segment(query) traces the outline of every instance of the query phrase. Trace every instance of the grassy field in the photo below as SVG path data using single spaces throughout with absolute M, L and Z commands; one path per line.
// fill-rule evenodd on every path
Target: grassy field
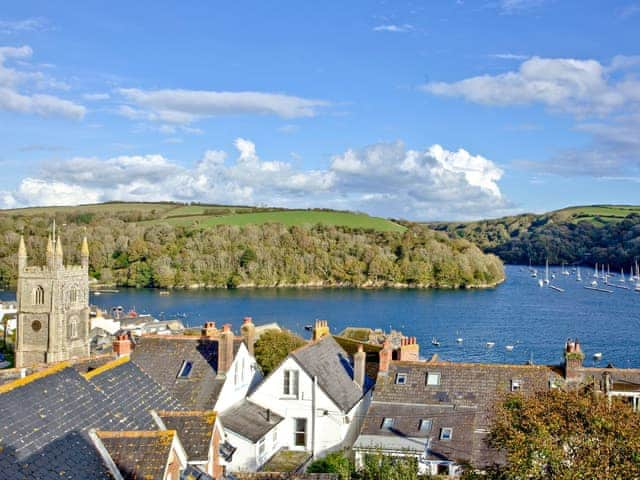
M 617 222 L 622 220 L 628 215 L 632 213 L 636 213 L 640 214 L 640 206 L 622 205 L 594 205 L 592 206 L 587 206 L 571 207 L 553 212 L 557 217 L 572 223 L 577 223 L 583 221 L 588 221 L 598 226 L 611 222 Z
M 383 218 L 373 217 L 367 215 L 347 212 L 321 211 L 297 210 L 287 210 L 287 211 L 244 213 L 216 216 L 216 215 L 193 217 L 194 216 L 176 217 L 172 215 L 162 220 L 155 220 L 174 225 L 207 227 L 218 225 L 239 225 L 273 223 L 281 223 L 288 226 L 308 224 L 313 225 L 321 223 L 326 225 L 345 226 L 355 228 L 373 229 L 380 231 L 404 231 L 405 227 Z

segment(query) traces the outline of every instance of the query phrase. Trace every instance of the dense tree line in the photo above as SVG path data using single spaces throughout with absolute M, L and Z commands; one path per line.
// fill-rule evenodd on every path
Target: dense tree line
M 457 287 L 489 285 L 501 281 L 504 275 L 501 261 L 493 255 L 484 255 L 474 244 L 462 239 L 450 239 L 447 235 L 413 224 L 404 233 L 354 229 L 321 225 L 287 227 L 280 224 L 233 226 L 222 225 L 210 228 L 176 227 L 160 222 L 140 222 L 154 215 L 137 212 L 91 213 L 76 212 L 67 214 L 57 213 L 56 219 L 65 249 L 65 262 L 79 263 L 79 244 L 84 233 L 88 236 L 90 251 L 90 274 L 104 284 L 138 287 L 185 287 L 190 286 L 213 287 L 307 285 L 328 286 L 368 286 L 407 285 L 421 287 Z M 17 249 L 20 233 L 24 233 L 31 264 L 44 263 L 45 244 L 52 218 L 44 215 L 2 215 L 0 219 L 0 282 L 8 286 L 15 285 L 17 270 Z
M 496 254 L 507 263 L 526 264 L 530 261 L 535 264 L 544 264 L 547 257 L 551 263 L 585 264 L 592 265 L 596 262 L 600 264 L 609 264 L 612 268 L 629 267 L 636 259 L 640 260 L 640 214 L 631 214 L 622 220 L 605 223 L 586 221 L 562 221 L 549 215 L 541 216 L 526 215 L 454 226 L 450 225 L 435 226 L 457 238 L 461 237 L 477 243 L 484 251 Z

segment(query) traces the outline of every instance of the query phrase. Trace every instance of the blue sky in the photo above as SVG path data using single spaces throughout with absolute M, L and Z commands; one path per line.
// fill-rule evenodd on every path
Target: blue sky
M 640 1 L 514 0 L 393 1 L 311 2 L 170 2 L 162 1 L 110 2 L 107 10 L 102 2 L 14 2 L 0 10 L 0 207 L 88 203 L 109 200 L 168 200 L 350 209 L 409 219 L 466 219 L 545 210 L 586 203 L 638 203 L 640 180 Z

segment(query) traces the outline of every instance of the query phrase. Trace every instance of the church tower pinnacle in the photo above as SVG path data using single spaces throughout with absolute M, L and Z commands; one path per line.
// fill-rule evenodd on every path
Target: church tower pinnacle
M 27 255 L 26 248 L 23 235 L 21 235 L 20 240 L 18 252 L 18 267 L 19 271 L 22 271 L 27 265 Z

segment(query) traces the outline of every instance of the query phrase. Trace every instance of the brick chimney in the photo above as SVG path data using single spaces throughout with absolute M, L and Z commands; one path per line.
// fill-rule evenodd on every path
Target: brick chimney
M 233 345 L 234 335 L 231 329 L 231 324 L 225 324 L 222 331 L 219 335 L 218 340 L 218 374 L 225 373 L 229 370 L 233 361 L 234 352 Z
M 401 340 L 401 345 L 399 353 L 399 361 L 419 361 L 419 345 L 417 342 L 415 337 L 403 337 Z
M 572 340 L 568 339 L 565 345 L 565 379 L 569 381 L 578 381 L 582 378 L 581 372 L 583 365 L 584 356 L 578 339 Z
M 366 361 L 366 354 L 364 351 L 363 345 L 359 343 L 357 352 L 354 355 L 354 376 L 353 381 L 361 388 L 363 388 L 365 383 Z
M 241 334 L 248 350 L 251 355 L 255 354 L 254 353 L 255 337 L 255 325 L 254 325 L 251 317 L 244 317 L 243 321 L 243 325 L 241 327 Z
M 383 373 L 386 375 L 389 369 L 390 363 L 392 359 L 393 350 L 389 341 L 385 340 L 383 344 L 383 348 L 379 353 L 379 373 Z
M 327 335 L 329 335 L 330 331 L 327 320 L 316 320 L 313 331 L 313 340 L 315 341 Z
M 202 338 L 206 338 L 213 339 L 218 337 L 219 331 L 216 327 L 215 322 L 209 321 L 210 322 L 205 322 L 201 331 L 201 336 Z
M 113 350 L 117 357 L 125 356 L 130 354 L 133 349 L 133 343 L 131 340 L 128 331 L 123 333 L 119 333 L 117 334 L 112 346 Z

